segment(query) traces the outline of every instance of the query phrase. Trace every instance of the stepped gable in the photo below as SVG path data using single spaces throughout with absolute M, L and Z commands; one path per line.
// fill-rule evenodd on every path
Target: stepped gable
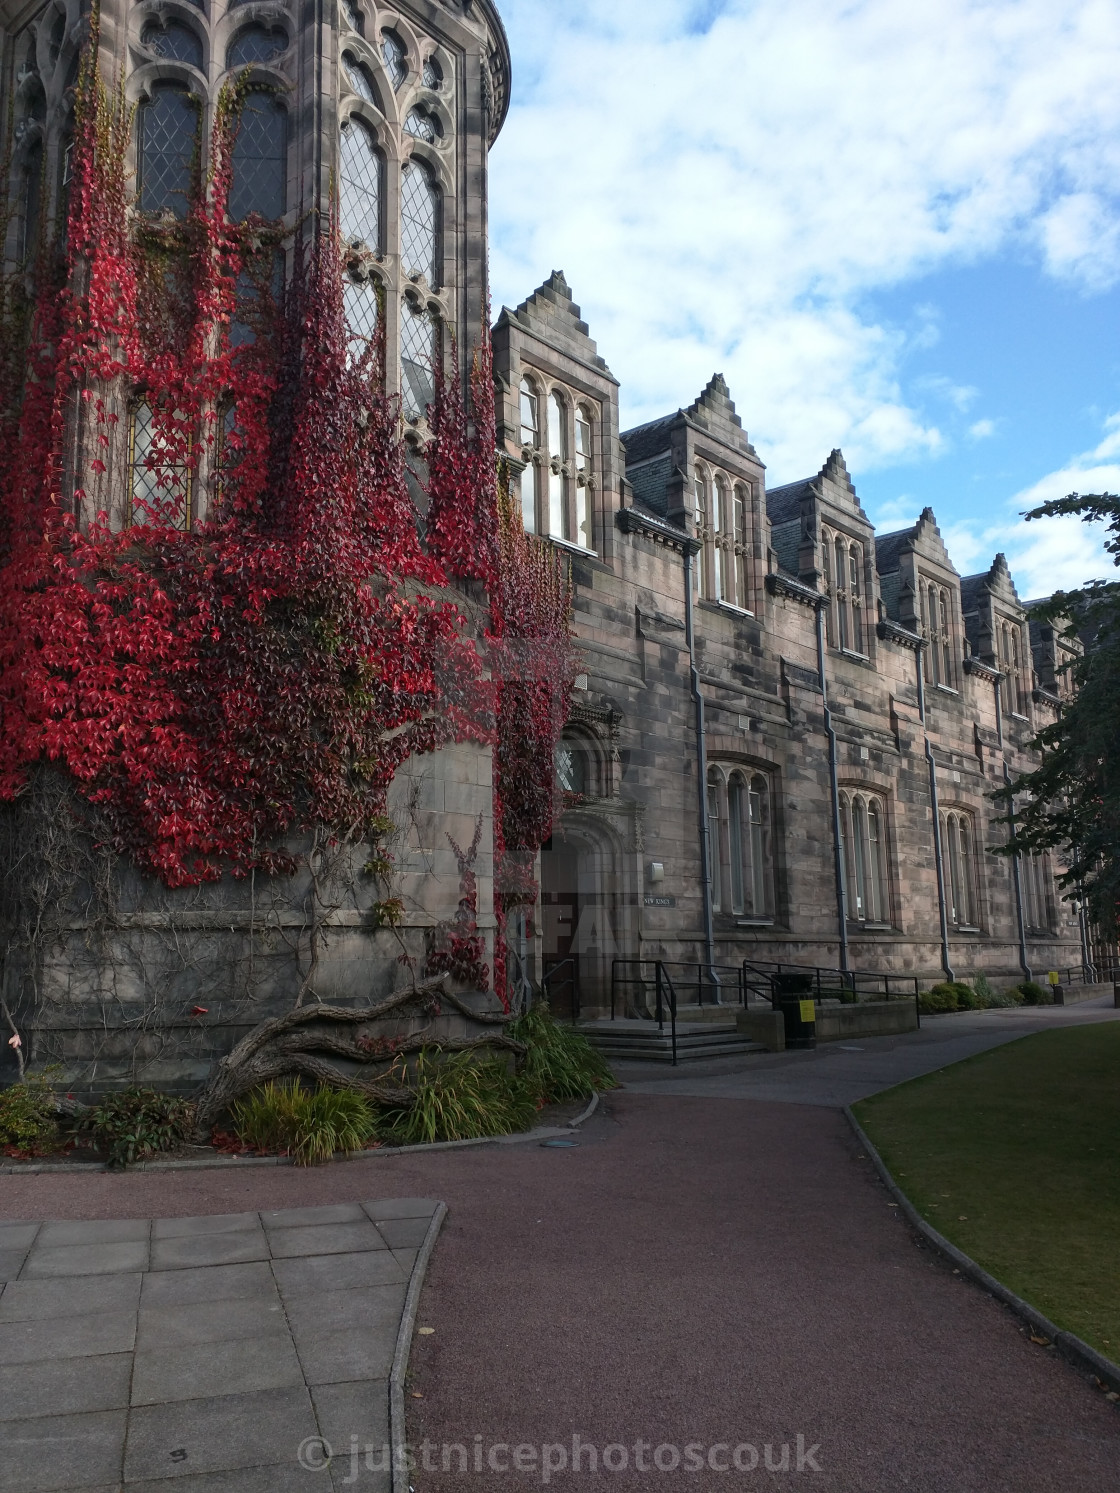
M 985 593 L 999 597 L 1020 610 L 1024 605 L 1020 600 L 1004 552 L 998 552 L 988 571 L 964 577 L 961 582 L 962 608 L 966 615 L 977 610 Z
M 512 323 L 520 326 L 523 330 L 538 334 L 552 346 L 592 365 L 617 383 L 604 359 L 599 355 L 595 341 L 590 337 L 588 324 L 582 319 L 580 307 L 574 303 L 568 283 L 562 271 L 556 270 L 514 310 L 503 306 L 497 325 Z
M 678 442 L 674 461 L 674 437 L 690 426 L 757 460 L 757 454 L 747 438 L 723 375 L 717 372 L 690 406 L 622 432 L 620 438 L 625 457 L 626 477 L 632 490 L 635 505 L 663 518 L 669 517 L 671 485 L 677 490 L 690 480 L 682 465 L 684 446 Z
M 914 524 L 902 530 L 892 532 L 876 538 L 876 566 L 880 575 L 888 575 L 898 570 L 904 555 L 920 548 L 926 557 L 939 559 L 946 568 L 956 571 L 947 550 L 932 508 L 927 506 Z

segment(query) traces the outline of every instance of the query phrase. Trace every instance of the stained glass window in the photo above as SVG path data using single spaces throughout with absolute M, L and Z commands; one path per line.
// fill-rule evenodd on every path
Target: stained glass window
M 200 113 L 196 102 L 186 89 L 173 85 L 161 85 L 154 89 L 151 99 L 142 105 L 139 112 L 139 207 L 142 212 L 153 213 L 169 209 L 180 219 L 186 216 L 189 196 L 194 185 L 198 155 Z
M 433 57 L 429 57 L 424 61 L 422 76 L 423 85 L 427 88 L 437 91 L 441 86 L 443 77 L 439 62 Z
M 434 288 L 437 284 L 436 261 L 438 210 L 437 190 L 426 166 L 416 161 L 408 161 L 402 169 L 401 188 L 401 256 L 405 273 L 409 275 L 423 275 Z
M 340 186 L 340 230 L 344 242 L 363 242 L 376 251 L 380 246 L 381 236 L 382 164 L 369 130 L 360 121 L 352 120 L 343 126 L 341 133 L 339 178 Z
M 380 105 L 367 69 L 350 54 L 344 53 L 342 59 L 342 63 L 344 78 L 354 93 L 364 100 L 380 110 Z
M 260 89 L 248 94 L 243 103 L 240 122 L 232 154 L 232 182 L 229 199 L 229 216 L 239 222 L 253 212 L 267 219 L 280 218 L 285 210 L 286 186 L 287 124 L 286 111 L 273 95 Z
M 203 67 L 203 48 L 201 40 L 192 28 L 181 22 L 171 21 L 165 26 L 155 23 L 145 26 L 141 38 L 142 44 L 158 56 L 187 63 L 199 69 Z
M 443 134 L 437 120 L 426 109 L 415 107 L 407 113 L 404 127 L 407 133 L 429 143 L 433 143 Z
M 407 76 L 406 54 L 403 42 L 392 32 L 384 32 L 382 36 L 381 53 L 386 72 L 394 89 L 398 90 Z
M 431 317 L 422 309 L 415 307 L 406 299 L 402 305 L 401 336 L 401 370 L 402 402 L 406 415 L 415 418 L 422 416 L 434 399 L 437 356 L 437 328 Z
M 240 31 L 229 47 L 227 55 L 227 67 L 231 69 L 255 63 L 269 63 L 288 49 L 288 38 L 283 29 L 254 24 Z

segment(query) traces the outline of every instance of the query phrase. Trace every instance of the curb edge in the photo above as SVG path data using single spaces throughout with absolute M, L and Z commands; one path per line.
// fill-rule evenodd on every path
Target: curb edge
M 391 1455 L 391 1493 L 410 1493 L 409 1475 L 406 1469 L 407 1434 L 405 1421 L 404 1386 L 420 1295 L 431 1254 L 448 1210 L 442 1200 L 437 1206 L 413 1265 L 398 1331 L 389 1382 L 389 1424 Z
M 1058 1327 L 1034 1307 L 991 1275 L 926 1221 L 899 1187 L 879 1153 L 856 1118 L 850 1106 L 844 1105 L 843 1113 L 886 1187 L 913 1228 L 940 1253 L 948 1259 L 965 1275 L 1005 1305 L 1038 1334 L 1050 1338 L 1059 1354 L 1070 1363 L 1101 1381 L 1113 1392 L 1120 1392 L 1120 1366 L 1106 1358 L 1077 1336 Z

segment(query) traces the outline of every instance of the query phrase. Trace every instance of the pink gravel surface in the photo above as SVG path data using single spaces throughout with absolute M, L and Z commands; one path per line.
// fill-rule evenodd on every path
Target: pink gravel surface
M 1120 1414 L 1083 1376 L 1029 1339 L 1009 1313 L 921 1247 L 894 1208 L 839 1112 L 822 1106 L 614 1094 L 570 1150 L 518 1145 L 385 1157 L 322 1168 L 0 1178 L 0 1216 L 82 1218 L 186 1215 L 381 1197 L 441 1197 L 451 1209 L 430 1266 L 418 1321 L 435 1331 L 415 1338 L 409 1394 L 410 1438 L 433 1467 L 412 1474 L 416 1492 L 542 1487 L 544 1459 L 551 1489 L 698 1490 L 803 1485 L 835 1493 L 1116 1493 L 1120 1488 Z M 569 1468 L 573 1435 L 619 1470 Z M 454 1450 L 442 1471 L 442 1448 L 458 1443 L 467 1448 L 467 1473 Z M 493 1471 L 507 1464 L 518 1446 L 523 1470 Z

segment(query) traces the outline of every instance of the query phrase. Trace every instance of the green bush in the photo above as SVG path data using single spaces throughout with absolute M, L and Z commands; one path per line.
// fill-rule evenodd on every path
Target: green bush
M 236 1134 L 257 1150 L 287 1152 L 298 1165 L 309 1165 L 329 1160 L 337 1152 L 359 1150 L 377 1133 L 377 1119 L 372 1106 L 362 1094 L 321 1085 L 309 1090 L 297 1079 L 266 1083 L 233 1106 L 232 1113 Z
M 24 1152 L 38 1152 L 52 1149 L 58 1144 L 59 1134 L 54 1095 L 46 1074 L 30 1075 L 0 1092 L 0 1145 Z
M 1018 988 L 1022 995 L 1024 1004 L 1033 1006 L 1053 1004 L 1053 991 L 1051 987 L 1042 985 L 1033 981 L 1028 981 L 1020 984 Z
M 982 973 L 973 978 L 972 986 L 978 1007 L 982 1009 L 989 1008 L 996 1004 L 996 993 L 993 989 L 986 975 Z
M 966 982 L 954 981 L 935 984 L 930 991 L 921 993 L 919 997 L 919 1008 L 922 1014 L 937 1014 L 978 1008 L 980 1003 L 974 990 Z
M 1023 1003 L 1023 996 L 1017 986 L 1008 989 L 998 990 L 992 989 L 987 1003 L 990 1007 L 997 1008 L 1017 1007 Z
M 554 1020 L 546 1002 L 540 1000 L 507 1028 L 509 1036 L 527 1044 L 528 1051 L 520 1067 L 520 1079 L 538 1101 L 545 1103 L 586 1097 L 593 1091 L 616 1087 L 616 1082 L 607 1063 L 583 1034 Z
M 412 1081 L 416 1101 L 410 1108 L 387 1111 L 383 1120 L 393 1140 L 400 1144 L 417 1144 L 510 1134 L 530 1128 L 536 1115 L 537 1101 L 527 1084 L 510 1073 L 504 1061 L 492 1056 L 479 1058 L 474 1052 L 464 1051 L 449 1057 L 434 1047 L 419 1052 Z
M 123 1167 L 173 1148 L 188 1137 L 195 1109 L 190 1102 L 179 1097 L 139 1087 L 131 1087 L 106 1096 L 83 1116 L 81 1128 L 88 1133 L 111 1167 Z

